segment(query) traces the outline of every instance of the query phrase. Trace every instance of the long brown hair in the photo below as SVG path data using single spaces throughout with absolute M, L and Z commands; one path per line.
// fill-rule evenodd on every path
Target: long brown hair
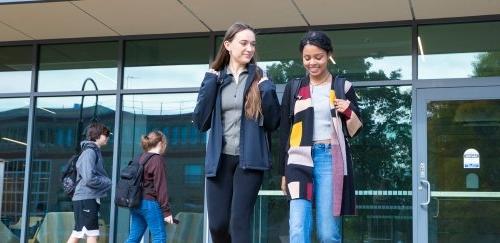
M 244 30 L 251 30 L 255 35 L 255 30 L 247 24 L 239 22 L 232 24 L 226 32 L 223 40 L 219 48 L 219 50 L 212 64 L 212 70 L 220 71 L 226 67 L 229 63 L 230 59 L 230 55 L 228 50 L 224 46 L 224 42 L 227 41 L 231 42 L 236 34 Z M 262 103 L 258 86 L 258 82 L 262 77 L 262 71 L 256 65 L 256 69 L 254 78 L 247 94 L 245 103 L 244 107 L 245 111 L 245 117 L 256 120 L 262 115 L 261 103 Z M 256 64 L 256 50 L 253 56 L 249 63 Z

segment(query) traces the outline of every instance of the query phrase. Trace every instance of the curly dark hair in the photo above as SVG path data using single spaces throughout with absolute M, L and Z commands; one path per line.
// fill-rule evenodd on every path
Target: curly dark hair
M 300 42 L 299 49 L 302 54 L 304 47 L 308 44 L 313 45 L 324 50 L 328 53 L 332 53 L 333 49 L 330 38 L 327 35 L 327 34 L 321 31 L 310 31 L 305 34 L 305 35 L 301 40 Z

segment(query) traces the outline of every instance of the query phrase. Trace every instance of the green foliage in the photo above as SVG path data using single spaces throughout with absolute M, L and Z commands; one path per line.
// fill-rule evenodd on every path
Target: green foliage
M 359 136 L 351 141 L 354 166 L 356 190 L 411 190 L 411 89 L 407 87 L 388 86 L 380 87 L 358 88 L 356 92 L 359 98 L 359 104 L 362 110 L 362 117 L 364 124 L 363 130 Z M 352 58 L 342 62 L 342 65 L 330 65 L 329 69 L 333 73 L 340 74 L 350 80 L 395 80 L 401 78 L 401 70 L 396 70 L 387 75 L 382 70 L 374 71 L 368 71 L 372 64 L 361 58 Z M 275 83 L 284 83 L 293 78 L 304 76 L 305 71 L 300 60 L 291 60 L 276 63 L 267 67 L 268 74 Z M 349 72 L 345 70 L 357 70 L 357 72 Z
M 477 56 L 478 60 L 477 61 L 473 63 L 473 69 L 474 67 L 473 73 L 475 77 L 500 76 L 500 52 L 487 52 L 489 53 L 484 53 Z

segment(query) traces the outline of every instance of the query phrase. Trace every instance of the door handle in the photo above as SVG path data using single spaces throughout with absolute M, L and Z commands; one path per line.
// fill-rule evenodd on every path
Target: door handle
M 429 205 L 431 197 L 430 184 L 428 180 L 422 179 L 420 181 L 421 184 L 426 184 L 427 188 L 427 198 L 426 202 L 420 203 L 420 205 L 424 207 Z
M 439 214 L 439 208 L 440 210 L 439 205 L 440 205 L 439 202 L 440 202 L 438 198 L 436 198 L 438 197 L 432 198 L 436 200 L 436 214 L 432 216 L 434 217 L 432 218 L 438 218 Z

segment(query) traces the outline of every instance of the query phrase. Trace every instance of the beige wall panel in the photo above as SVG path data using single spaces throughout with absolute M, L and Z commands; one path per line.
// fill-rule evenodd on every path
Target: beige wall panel
M 102 36 L 111 36 L 116 35 L 114 32 L 68 2 L 53 2 L 51 3 L 21 4 L 9 5 L 0 5 L 0 18 L 6 23 L 37 39 L 70 38 Z
M 305 26 L 306 24 L 290 0 L 254 0 L 250 1 L 246 0 L 182 0 L 188 7 L 214 31 L 226 30 L 231 24 L 237 21 L 242 21 L 249 24 L 255 28 L 270 28 L 294 26 Z
M 496 15 L 500 14 L 500 0 L 412 0 L 416 19 L 448 18 L 453 17 L 475 16 L 486 15 Z
M 379 22 L 388 21 L 411 20 L 412 18 L 408 0 L 323 0 L 295 0 L 299 8 L 304 14 L 311 25 L 326 25 L 343 24 L 358 23 Z
M 122 35 L 159 34 L 169 33 L 206 32 L 209 30 L 179 3 L 174 0 L 104 0 L 86 0 L 84 1 L 76 1 L 73 3 L 88 12 Z
M 32 40 L 32 38 L 21 33 L 0 22 L 0 42 L 12 41 L 27 40 Z M 2 21 L 1 18 L 0 21 Z

